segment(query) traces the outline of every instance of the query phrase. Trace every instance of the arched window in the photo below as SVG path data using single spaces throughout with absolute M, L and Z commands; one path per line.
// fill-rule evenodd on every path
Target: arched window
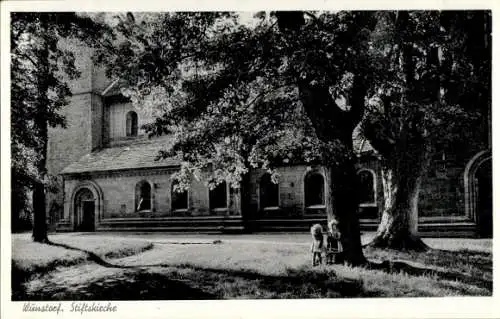
M 175 189 L 176 182 L 174 182 L 173 184 L 172 182 L 171 194 L 172 206 L 172 210 L 187 210 L 188 208 L 188 194 L 187 190 L 185 190 L 181 192 Z
M 324 176 L 317 172 L 313 172 L 307 174 L 304 181 L 305 203 L 305 207 L 318 206 L 325 206 L 325 195 Z
M 152 205 L 152 198 L 151 185 L 146 181 L 141 181 L 143 182 L 139 182 L 136 186 L 136 211 L 144 211 L 151 210 Z
M 358 172 L 359 186 L 359 192 L 360 206 L 372 206 L 376 205 L 376 176 L 374 172 L 366 169 L 363 169 Z
M 136 112 L 132 111 L 131 111 L 127 113 L 126 118 L 126 136 L 137 136 L 138 132 L 138 117 Z
M 221 182 L 223 183 L 218 184 L 215 188 L 209 191 L 209 201 L 210 205 L 209 205 L 211 210 L 216 209 L 223 209 L 227 208 L 227 187 L 225 182 Z
M 262 177 L 260 181 L 259 188 L 259 193 L 260 205 L 261 209 L 273 207 L 279 207 L 279 185 L 272 182 L 271 175 L 266 173 Z

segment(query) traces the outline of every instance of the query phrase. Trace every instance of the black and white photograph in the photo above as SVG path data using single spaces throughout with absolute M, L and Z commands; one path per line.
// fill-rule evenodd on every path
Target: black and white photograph
M 127 10 L 33 10 L 25 6 L 22 11 L 10 6 L 2 25 L 2 58 L 10 68 L 2 70 L 2 80 L 7 77 L 9 96 L 2 99 L 2 136 L 2 171 L 10 174 L 8 185 L 2 177 L 2 251 L 10 250 L 9 260 L 2 259 L 2 279 L 8 276 L 10 283 L 2 295 L 25 317 L 40 315 L 119 313 L 121 302 L 227 300 L 301 299 L 326 303 L 356 299 L 361 305 L 368 300 L 437 300 L 423 297 L 493 297 L 493 226 L 492 113 L 493 11 L 491 7 L 464 9 L 306 9 L 293 8 L 249 10 Z M 479 307 L 468 312 L 493 316 L 493 309 Z M 314 310 L 303 310 L 306 318 L 316 318 Z

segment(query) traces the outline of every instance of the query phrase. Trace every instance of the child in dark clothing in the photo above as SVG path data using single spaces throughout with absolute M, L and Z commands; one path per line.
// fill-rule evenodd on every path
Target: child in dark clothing
M 327 239 L 326 252 L 326 264 L 332 264 L 335 262 L 335 258 L 336 254 L 342 251 L 342 247 L 340 239 L 340 233 L 337 228 L 337 221 L 333 218 L 328 225 Z

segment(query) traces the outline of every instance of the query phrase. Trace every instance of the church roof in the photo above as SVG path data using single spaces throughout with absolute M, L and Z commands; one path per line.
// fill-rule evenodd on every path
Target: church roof
M 180 165 L 180 160 L 173 158 L 155 160 L 160 150 L 167 149 L 168 139 L 154 139 L 152 140 L 143 140 L 139 142 L 124 144 L 99 150 L 86 155 L 82 157 L 77 161 L 64 168 L 61 174 L 73 174 L 121 170 L 150 168 L 173 167 Z M 373 151 L 368 141 L 358 136 L 354 140 L 354 150 L 359 155 L 365 154 Z
M 160 150 L 167 148 L 168 139 L 154 139 L 152 140 L 144 140 L 130 144 L 130 143 L 103 149 L 93 152 L 82 157 L 77 161 L 71 164 L 62 170 L 61 174 L 72 174 L 121 170 L 143 168 L 155 168 L 176 166 L 180 165 L 180 161 L 174 158 L 155 160 Z
M 160 150 L 168 149 L 172 141 L 169 137 L 163 137 L 151 139 L 144 137 L 131 142 L 130 140 L 124 140 L 121 142 L 114 142 L 114 146 L 95 151 L 85 155 L 62 170 L 61 174 L 73 174 L 119 170 L 168 167 L 180 166 L 180 160 L 175 158 L 171 158 L 156 160 Z M 353 136 L 353 142 L 354 152 L 359 156 L 375 152 L 370 144 L 362 135 L 359 125 L 354 129 Z

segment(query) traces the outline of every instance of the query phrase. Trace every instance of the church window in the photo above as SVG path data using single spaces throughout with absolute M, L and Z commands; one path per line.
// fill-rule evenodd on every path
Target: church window
M 371 170 L 363 169 L 358 172 L 359 188 L 359 194 L 360 206 L 367 206 L 376 205 L 376 177 L 375 173 Z
M 262 176 L 259 186 L 259 191 L 260 207 L 263 209 L 273 207 L 279 207 L 279 185 L 275 183 L 271 180 L 271 175 L 267 173 Z
M 126 118 L 126 136 L 137 136 L 138 134 L 138 117 L 136 112 L 132 111 L 131 111 L 127 113 Z
M 227 208 L 227 186 L 225 182 L 221 182 L 223 183 L 218 184 L 215 188 L 209 191 L 209 196 L 210 208 L 211 210 L 216 209 L 222 209 Z
M 171 190 L 172 210 L 184 210 L 188 209 L 188 194 L 187 190 L 180 191 L 175 189 L 175 187 L 176 183 L 173 183 L 172 186 Z
M 325 184 L 323 175 L 318 172 L 311 172 L 306 175 L 304 181 L 305 203 L 305 207 L 318 206 L 325 206 Z
M 136 211 L 146 211 L 151 210 L 152 206 L 152 198 L 151 185 L 146 181 L 141 181 L 143 182 L 139 182 L 136 186 Z

